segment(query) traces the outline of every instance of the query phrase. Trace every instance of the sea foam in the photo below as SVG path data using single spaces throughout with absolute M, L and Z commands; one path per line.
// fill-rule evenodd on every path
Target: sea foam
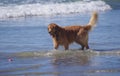
M 29 4 L 13 5 L 4 6 L 0 6 L 0 16 L 1 20 L 3 18 L 10 18 L 19 17 L 34 16 L 47 16 L 56 15 L 61 14 L 59 15 L 66 14 L 80 13 L 93 12 L 91 11 L 96 11 L 100 12 L 110 10 L 112 9 L 110 5 L 107 4 L 103 1 L 79 1 L 75 2 L 61 3 L 55 3 L 43 4 L 39 3 Z

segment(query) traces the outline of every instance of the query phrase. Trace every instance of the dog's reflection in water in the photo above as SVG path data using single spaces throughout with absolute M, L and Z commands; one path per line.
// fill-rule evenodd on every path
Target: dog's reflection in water
M 72 53 L 70 52 L 66 52 L 53 55 L 53 64 L 56 65 L 82 65 L 80 66 L 85 65 L 89 64 L 89 62 L 90 56 L 85 54 L 84 51 L 80 52 L 81 51 L 77 52 L 73 51 Z M 73 52 L 74 52 L 74 53 L 73 54 Z

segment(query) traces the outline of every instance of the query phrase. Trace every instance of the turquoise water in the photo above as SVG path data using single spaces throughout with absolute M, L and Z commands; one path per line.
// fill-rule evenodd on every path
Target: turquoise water
M 119 76 L 120 74 L 120 39 L 120 21 L 119 23 L 120 18 L 119 1 L 117 0 L 106 0 L 106 4 L 104 4 L 105 1 L 96 2 L 88 0 L 86 1 L 81 0 L 76 3 L 73 2 L 75 1 L 69 0 L 57 0 L 59 1 L 52 0 L 52 2 L 50 2 L 46 0 L 33 0 L 35 1 L 29 0 L 14 0 L 16 1 L 1 0 L 0 3 L 0 8 L 1 12 L 0 19 L 0 69 L 0 76 L 102 76 L 100 75 L 107 76 Z M 61 26 L 74 25 L 82 25 L 86 24 L 89 20 L 91 13 L 94 9 L 89 9 L 89 11 L 86 11 L 87 7 L 88 7 L 92 8 L 89 6 L 94 6 L 98 12 L 99 16 L 97 26 L 89 35 L 89 42 L 90 50 L 78 50 L 81 46 L 78 45 L 74 43 L 70 45 L 70 50 L 66 51 L 63 50 L 63 47 L 60 47 L 58 51 L 53 50 L 52 38 L 48 35 L 47 28 L 48 24 L 53 22 L 56 23 Z M 40 3 L 47 4 L 45 3 L 50 3 L 49 7 L 54 6 L 56 6 L 57 9 L 53 10 L 55 8 L 49 8 L 45 6 L 41 5 L 43 7 L 47 8 L 48 13 L 44 14 L 44 12 L 37 13 L 38 7 Z M 77 3 L 78 3 L 82 5 L 78 7 L 82 11 L 75 11 Z M 64 6 L 67 4 L 64 3 L 72 3 L 71 7 L 67 6 Z M 81 4 L 85 4 L 88 5 L 83 9 L 81 9 L 81 7 L 85 6 Z M 61 6 L 65 8 L 61 11 L 56 10 L 61 8 Z M 67 13 L 62 12 L 67 10 L 65 9 L 67 8 L 69 9 Z M 40 6 L 39 10 L 43 9 Z M 56 5 L 56 3 L 60 4 L 60 5 Z M 48 15 L 49 12 L 53 12 L 49 14 Z M 28 9 L 31 8 L 31 11 Z M 36 5 L 37 2 L 37 7 Z M 21 7 L 22 9 L 19 8 Z M 72 7 L 73 9 L 70 8 Z M 102 9 L 104 8 L 105 10 Z M 21 10 L 16 10 L 19 9 Z M 19 12 L 22 11 L 24 12 Z

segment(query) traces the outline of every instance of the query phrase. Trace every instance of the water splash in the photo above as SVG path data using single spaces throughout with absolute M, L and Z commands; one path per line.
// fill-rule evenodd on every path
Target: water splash
M 31 51 L 25 52 L 14 53 L 10 56 L 23 57 L 55 57 L 53 56 L 61 58 L 68 57 L 82 56 L 88 56 L 101 55 L 120 55 L 120 51 L 102 51 L 88 50 L 83 50 L 85 51 L 81 50 L 70 50 L 66 51 L 62 50 L 55 50 L 57 51 L 52 50 L 50 51 L 33 51 L 29 52 Z

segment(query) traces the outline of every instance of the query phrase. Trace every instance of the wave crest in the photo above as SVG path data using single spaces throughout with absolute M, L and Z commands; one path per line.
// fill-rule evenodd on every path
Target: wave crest
M 18 5 L 0 6 L 1 14 L 0 13 L 0 18 L 10 18 L 19 17 L 34 16 L 46 16 L 46 15 L 48 16 L 60 14 L 66 14 L 81 13 L 86 13 L 86 12 L 99 11 L 97 12 L 105 11 L 113 9 L 107 4 L 103 1 L 91 1 L 87 2 L 83 1 L 79 1 L 77 2 L 62 3 L 58 3 L 42 4 L 38 3 L 34 4 L 28 4 Z

